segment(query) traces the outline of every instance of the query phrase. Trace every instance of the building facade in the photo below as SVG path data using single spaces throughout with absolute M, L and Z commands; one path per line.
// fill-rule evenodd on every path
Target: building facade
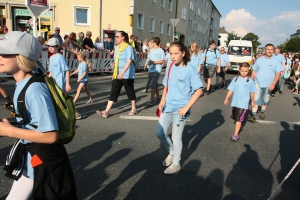
M 150 40 L 154 36 L 160 37 L 162 44 L 173 41 L 173 33 L 174 28 L 169 19 L 180 19 L 176 27 L 176 37 L 187 45 L 195 41 L 202 47 L 207 47 L 209 40 L 218 40 L 220 19 L 221 15 L 215 7 L 211 0 L 71 0 L 51 0 L 51 9 L 37 19 L 37 35 L 41 35 L 47 40 L 48 36 L 54 32 L 55 27 L 60 27 L 61 35 L 68 34 L 72 32 L 78 33 L 81 32 L 91 31 L 93 41 L 98 36 L 102 36 L 102 40 L 109 36 L 114 37 L 116 30 L 122 30 L 130 34 L 136 35 L 141 40 L 146 39 Z M 10 31 L 12 30 L 25 31 L 32 34 L 31 19 L 30 13 L 25 6 L 24 0 L 0 0 L 0 26 L 6 25 Z
M 225 47 L 227 50 L 226 40 L 227 42 L 228 37 L 228 33 L 225 29 L 225 27 L 220 27 L 219 32 L 220 39 L 219 37 L 220 43 L 219 47 Z
M 300 29 L 299 29 L 295 32 L 297 33 L 295 33 L 289 36 L 292 38 L 290 39 L 295 38 L 300 38 Z

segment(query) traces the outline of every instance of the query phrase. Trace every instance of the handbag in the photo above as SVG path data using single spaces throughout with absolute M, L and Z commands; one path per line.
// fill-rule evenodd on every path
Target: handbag
M 171 69 L 173 65 L 173 63 L 171 63 L 169 69 L 168 70 L 167 81 L 166 92 L 166 96 L 168 92 L 168 82 Z M 160 116 L 162 111 L 158 108 L 157 107 L 156 114 L 159 118 Z

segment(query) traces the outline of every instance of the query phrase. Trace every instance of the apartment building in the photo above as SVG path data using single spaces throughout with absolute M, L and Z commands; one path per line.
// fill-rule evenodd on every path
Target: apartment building
M 188 45 L 195 40 L 201 47 L 207 47 L 208 41 L 214 39 L 216 42 L 218 38 L 219 25 L 221 16 L 214 4 L 209 0 L 51 0 L 51 9 L 38 18 L 38 31 L 37 35 L 42 35 L 46 39 L 49 34 L 53 33 L 55 27 L 60 27 L 61 31 L 61 35 L 65 34 L 82 32 L 91 31 L 93 35 L 91 39 L 95 39 L 98 35 L 104 37 L 113 36 L 117 30 L 123 30 L 129 34 L 135 35 L 141 40 L 146 39 L 150 40 L 154 36 L 160 37 L 163 45 L 173 41 L 173 32 L 174 28 L 169 19 L 180 19 L 176 27 L 176 36 L 181 41 Z M 0 0 L 0 26 L 5 25 L 11 30 L 27 31 L 32 34 L 32 29 L 29 22 L 31 17 L 30 13 L 24 5 L 24 0 Z

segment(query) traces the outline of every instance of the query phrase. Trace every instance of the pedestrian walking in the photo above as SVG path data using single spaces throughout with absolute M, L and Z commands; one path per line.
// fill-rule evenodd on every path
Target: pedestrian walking
M 159 101 L 160 97 L 159 95 L 158 82 L 159 77 L 162 70 L 162 66 L 165 62 L 165 54 L 163 50 L 159 47 L 160 42 L 160 38 L 156 37 L 153 37 L 150 42 L 149 44 L 151 49 L 148 55 L 148 62 L 146 63 L 144 68 L 145 68 L 147 64 L 149 68 L 148 71 L 148 81 L 150 81 L 150 85 L 151 91 L 150 100 L 146 104 L 150 106 L 154 105 L 154 97 L 156 94 L 156 101 Z
M 64 57 L 58 52 L 59 47 L 59 43 L 58 39 L 54 38 L 52 38 L 48 40 L 49 52 L 53 54 L 50 58 L 49 61 L 49 72 L 50 70 L 49 76 L 54 78 L 57 84 L 62 90 L 62 91 L 67 92 L 71 90 L 70 81 L 70 75 L 69 68 Z
M 284 73 L 286 69 L 286 61 L 284 55 L 280 53 L 280 49 L 281 48 L 277 47 L 275 49 L 274 57 L 277 58 L 280 63 L 281 63 L 283 70 L 281 73 L 279 80 L 275 87 L 272 91 L 271 95 L 274 99 L 275 95 L 275 94 L 279 89 L 279 93 L 282 94 L 282 90 L 284 82 L 285 82 L 284 77 Z
M 217 72 L 216 75 L 216 84 L 214 88 L 214 89 L 218 89 L 219 78 L 221 77 L 222 79 L 222 83 L 221 88 L 227 89 L 226 88 L 226 80 L 225 78 L 226 72 L 230 63 L 229 60 L 229 58 L 225 51 L 225 48 L 223 47 L 221 47 L 220 52 L 221 68 L 220 73 Z
M 232 113 L 231 117 L 235 122 L 235 129 L 234 134 L 230 139 L 231 141 L 236 142 L 240 139 L 239 134 L 242 129 L 242 124 L 245 118 L 248 108 L 248 104 L 251 97 L 251 104 L 253 108 L 254 106 L 254 99 L 255 87 L 254 82 L 249 76 L 249 69 L 250 65 L 246 62 L 240 64 L 239 69 L 239 73 L 237 77 L 232 80 L 228 88 L 228 92 L 224 101 L 224 104 L 227 105 L 228 103 L 229 98 L 233 93 L 232 104 L 231 102 L 232 109 Z
M 123 31 L 118 31 L 116 34 L 116 41 L 118 45 L 115 52 L 114 57 L 115 62 L 114 64 L 114 68 L 112 85 L 109 99 L 105 110 L 103 111 L 97 110 L 96 113 L 97 113 L 106 119 L 109 115 L 110 110 L 114 102 L 116 102 L 120 93 L 121 88 L 124 86 L 128 98 L 131 102 L 131 107 L 132 105 L 131 111 L 127 114 L 130 116 L 137 114 L 136 103 L 136 96 L 134 88 L 135 68 L 133 62 L 134 56 L 134 52 L 133 48 L 129 44 L 129 38 L 127 33 Z
M 13 148 L 10 152 L 10 156 L 17 161 L 16 166 L 22 166 L 13 172 L 7 171 L 8 175 L 15 180 L 8 196 L 6 199 L 9 200 L 37 199 L 51 200 L 56 199 L 78 199 L 76 193 L 76 187 L 73 173 L 67 153 L 63 144 L 57 143 L 58 139 L 58 124 L 54 106 L 52 101 L 52 97 L 48 88 L 43 82 L 34 82 L 27 88 L 25 96 L 26 112 L 30 123 L 21 125 L 17 127 L 11 125 L 7 119 L 3 119 L 0 123 L 0 136 L 10 137 L 18 139 Z M 38 40 L 29 34 L 23 32 L 15 31 L 7 33 L 10 36 L 0 42 L 0 58 L 2 66 L 0 72 L 11 73 L 16 81 L 16 87 L 14 95 L 14 107 L 17 114 L 19 113 L 17 100 L 24 87 L 26 87 L 27 83 L 32 77 L 32 71 L 36 70 L 38 66 L 36 62 L 41 54 L 42 50 Z M 23 156 L 24 160 L 18 161 L 17 156 Z M 21 124 L 22 118 L 17 117 L 17 121 Z
M 164 173 L 167 174 L 173 174 L 177 172 L 181 169 L 180 163 L 182 148 L 182 134 L 187 120 L 191 112 L 191 108 L 201 95 L 203 85 L 197 74 L 196 69 L 188 63 L 190 60 L 189 50 L 184 45 L 184 44 L 178 41 L 171 44 L 170 49 L 170 56 L 174 64 L 167 68 L 168 73 L 166 73 L 163 82 L 164 88 L 161 100 L 159 104 L 159 110 L 162 111 L 156 131 L 156 135 L 169 152 L 169 154 L 163 162 L 163 166 L 167 167 Z M 172 122 L 172 140 L 169 138 L 167 130 Z
M 204 52 L 205 56 L 204 63 L 204 80 L 207 84 L 207 86 L 206 91 L 204 95 L 209 95 L 211 91 L 212 83 L 212 77 L 213 79 L 214 75 L 216 72 L 220 73 L 221 69 L 220 70 L 221 65 L 220 54 L 218 50 L 216 48 L 216 44 L 214 41 L 210 41 L 209 44 L 209 49 L 208 49 Z
M 75 104 L 79 97 L 82 89 L 83 87 L 88 97 L 88 102 L 87 100 L 86 104 L 90 104 L 94 102 L 93 101 L 89 90 L 88 87 L 89 74 L 88 74 L 92 69 L 91 64 L 86 57 L 86 52 L 80 52 L 78 53 L 77 54 L 77 58 L 79 62 L 78 68 L 73 72 L 72 72 L 70 76 L 75 75 L 73 74 L 78 74 L 78 77 L 77 82 L 79 83 L 76 94 L 73 100 L 74 104 Z M 79 118 L 80 114 L 77 112 L 76 111 L 75 115 L 77 119 Z
M 265 47 L 265 55 L 262 57 L 257 59 L 252 69 L 251 77 L 255 82 L 256 91 L 255 94 L 255 104 L 252 108 L 252 114 L 248 117 L 248 121 L 255 123 L 256 119 L 256 115 L 258 110 L 258 107 L 261 106 L 261 109 L 259 115 L 260 119 L 263 120 L 265 119 L 265 111 L 269 103 L 271 91 L 274 89 L 280 77 L 283 70 L 282 65 L 274 55 L 274 44 L 267 44 Z
M 203 63 L 202 57 L 198 50 L 198 44 L 196 42 L 192 42 L 190 49 L 191 61 L 189 62 L 197 71 L 200 76 L 201 63 L 202 65 Z

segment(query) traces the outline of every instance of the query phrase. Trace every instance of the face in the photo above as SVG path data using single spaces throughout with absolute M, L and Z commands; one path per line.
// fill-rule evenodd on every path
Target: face
M 115 37 L 116 39 L 117 44 L 119 44 L 124 41 L 124 36 L 122 36 L 120 32 L 117 32 Z
M 77 55 L 77 59 L 80 63 L 82 60 L 82 59 L 81 55 Z
M 275 53 L 277 56 L 280 52 L 280 49 L 275 49 Z
M 64 40 L 67 42 L 71 41 L 70 40 L 70 37 L 68 37 Z
M 191 50 L 192 52 L 196 51 L 196 44 L 192 44 L 191 46 Z
M 250 70 L 246 67 L 240 67 L 239 71 L 241 76 L 244 77 L 246 77 L 248 75 L 249 71 Z
M 221 48 L 220 51 L 221 54 L 224 54 L 225 53 L 225 49 L 223 48 Z
M 54 46 L 49 46 L 49 48 L 48 48 L 50 53 L 52 53 L 52 54 L 57 52 L 57 48 Z
M 179 47 L 175 46 L 171 46 L 169 49 L 170 53 L 170 57 L 173 63 L 174 62 L 176 65 L 180 65 L 182 63 L 183 59 L 184 55 L 185 57 L 185 52 L 180 51 Z
M 0 55 L 0 72 L 5 73 L 15 74 L 16 72 L 20 70 L 18 66 L 17 61 L 16 55 Z
M 56 29 L 55 32 L 58 36 L 60 33 L 60 29 Z
M 274 47 L 272 46 L 267 46 L 265 49 L 265 53 L 267 57 L 271 57 L 273 55 L 274 51 Z
M 86 36 L 87 38 L 91 38 L 92 34 L 87 34 Z
M 149 43 L 149 47 L 152 48 L 153 48 L 154 44 L 153 41 L 150 41 Z
M 210 47 L 210 49 L 215 49 L 216 45 L 217 44 L 211 44 Z
M 5 35 L 8 31 L 8 28 L 6 27 L 3 29 Z

